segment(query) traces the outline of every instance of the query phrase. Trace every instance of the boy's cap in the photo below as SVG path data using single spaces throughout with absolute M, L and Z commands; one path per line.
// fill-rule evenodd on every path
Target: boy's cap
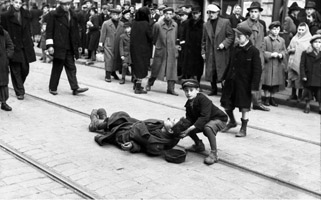
M 252 30 L 247 26 L 239 26 L 241 25 L 237 26 L 237 28 L 233 28 L 234 31 L 238 33 L 243 35 L 248 36 L 250 37 L 252 33 Z
M 200 87 L 198 81 L 194 79 L 187 79 L 183 81 L 182 84 L 182 88 L 184 89 L 186 87 L 190 87 L 199 88 Z
M 280 21 L 274 21 L 269 25 L 269 29 L 273 29 L 275 27 L 280 27 L 281 25 Z

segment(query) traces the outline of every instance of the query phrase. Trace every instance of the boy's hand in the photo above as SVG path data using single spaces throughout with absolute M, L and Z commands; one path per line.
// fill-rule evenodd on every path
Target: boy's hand
M 130 151 L 133 146 L 131 142 L 127 142 L 123 144 L 121 144 L 121 146 L 122 150 L 126 151 Z
M 181 131 L 180 137 L 183 138 L 187 136 L 189 132 L 188 128 L 187 130 L 186 130 L 182 132 Z

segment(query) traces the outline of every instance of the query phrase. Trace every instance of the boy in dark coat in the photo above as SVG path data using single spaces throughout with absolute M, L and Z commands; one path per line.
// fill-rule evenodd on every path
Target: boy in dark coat
M 191 79 L 187 79 L 182 83 L 182 87 L 188 100 L 185 105 L 186 109 L 186 118 L 190 121 L 192 125 L 187 129 L 183 132 L 182 137 L 189 135 L 195 143 L 192 147 L 189 148 L 190 151 L 201 152 L 205 150 L 205 147 L 202 141 L 196 134 L 202 131 L 207 138 L 208 138 L 211 148 L 209 156 L 205 158 L 204 163 L 209 165 L 213 164 L 218 161 L 217 149 L 216 140 L 216 135 L 218 131 L 222 130 L 225 126 L 228 119 L 227 115 L 213 104 L 205 95 L 199 92 L 199 84 L 197 80 Z
M 305 99 L 306 103 L 306 107 L 305 108 L 304 113 L 309 113 L 310 111 L 310 102 L 313 98 L 313 95 L 319 103 L 319 114 L 321 114 L 321 65 L 320 67 L 321 59 L 321 34 L 317 34 L 312 37 L 310 41 L 311 45 L 306 51 L 303 51 L 301 58 L 300 66 L 301 78 L 303 82 L 304 87 L 303 96 L 302 98 Z
M 157 156 L 162 154 L 163 150 L 172 149 L 179 141 L 181 132 L 185 130 L 190 124 L 190 122 L 184 118 L 178 120 L 169 118 L 166 120 L 149 119 L 141 121 L 131 117 L 128 113 L 122 111 L 113 113 L 110 117 L 107 117 L 107 113 L 105 109 L 101 108 L 97 110 L 95 108 L 90 115 L 91 121 L 88 129 L 92 132 L 96 132 L 103 133 L 103 135 L 96 135 L 95 140 L 99 145 L 103 145 L 107 143 L 111 143 L 115 144 L 124 150 L 133 153 L 140 152 L 144 152 L 150 155 Z
M 240 130 L 236 135 L 236 137 L 246 137 L 246 129 L 248 121 L 248 114 L 246 114 L 250 111 L 251 101 L 251 96 L 256 94 L 259 90 L 259 86 L 262 70 L 261 64 L 260 53 L 258 49 L 251 43 L 250 38 L 252 31 L 249 27 L 245 26 L 238 26 L 235 30 L 239 44 L 235 48 L 232 54 L 227 76 L 225 80 L 224 86 L 222 92 L 221 103 L 230 119 L 229 123 L 227 125 L 221 132 L 225 132 L 230 129 L 237 126 L 234 116 L 233 111 L 237 106 L 242 114 L 241 122 L 242 120 L 242 126 Z
M 124 27 L 125 33 L 123 33 L 120 37 L 119 49 L 122 62 L 122 77 L 119 83 L 122 84 L 126 83 L 125 82 L 125 78 L 128 68 L 131 64 L 130 45 L 131 24 L 130 22 L 126 22 L 125 24 L 124 22 Z
M 6 102 L 9 97 L 9 93 L 8 88 L 9 78 L 8 76 L 9 72 L 9 68 L 8 66 L 9 62 L 9 58 L 13 57 L 14 49 L 14 45 L 10 37 L 8 32 L 4 30 L 2 26 L 0 26 L 0 95 L 1 109 L 7 111 L 11 111 L 12 109 Z

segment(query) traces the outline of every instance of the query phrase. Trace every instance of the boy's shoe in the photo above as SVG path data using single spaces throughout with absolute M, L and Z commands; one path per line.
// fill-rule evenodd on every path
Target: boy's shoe
M 207 156 L 204 160 L 204 163 L 208 165 L 211 165 L 217 162 L 218 162 L 218 158 L 217 151 L 215 150 L 211 150 L 208 156 L 208 158 Z
M 1 103 L 1 109 L 5 111 L 12 111 L 12 109 L 9 105 L 5 103 Z
M 190 147 L 186 149 L 187 151 L 194 152 L 201 152 L 205 151 L 205 146 L 202 141 L 201 139 L 197 144 L 194 144 Z

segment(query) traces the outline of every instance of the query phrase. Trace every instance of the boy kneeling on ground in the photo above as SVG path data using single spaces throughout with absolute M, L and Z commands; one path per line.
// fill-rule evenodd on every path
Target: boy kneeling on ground
M 205 158 L 204 163 L 209 165 L 213 164 L 218 161 L 217 149 L 216 140 L 216 136 L 217 132 L 223 129 L 226 125 L 228 118 L 226 114 L 212 103 L 213 102 L 203 94 L 199 92 L 199 84 L 197 80 L 192 79 L 188 79 L 182 82 L 182 87 L 188 100 L 185 105 L 186 109 L 186 118 L 193 124 L 182 133 L 182 137 L 189 136 L 196 143 L 186 150 L 197 152 L 201 152 L 205 150 L 205 147 L 202 141 L 197 135 L 197 133 L 202 132 L 208 138 L 211 148 L 211 150 L 208 157 Z

